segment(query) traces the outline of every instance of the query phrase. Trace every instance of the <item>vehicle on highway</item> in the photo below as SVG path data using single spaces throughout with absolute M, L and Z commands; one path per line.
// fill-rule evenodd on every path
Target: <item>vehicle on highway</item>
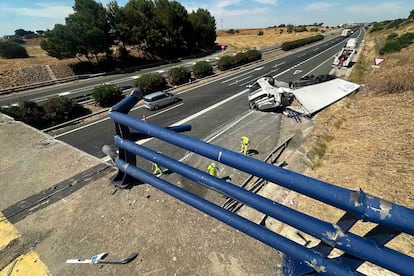
M 180 99 L 178 95 L 177 94 L 173 94 L 171 93 L 158 91 L 150 94 L 143 97 L 144 101 L 143 106 L 150 110 L 156 110 L 160 108 L 161 107 L 180 101 Z
M 317 77 L 310 77 L 298 82 L 296 86 L 291 84 L 275 80 L 272 76 L 267 76 L 259 78 L 253 85 L 249 85 L 248 101 L 251 109 L 260 110 L 284 109 L 286 108 L 302 114 L 309 115 L 314 113 L 355 91 L 359 89 L 360 85 L 343 80 L 330 75 L 322 75 Z M 300 106 L 295 107 L 290 106 L 295 98 Z
M 337 55 L 335 55 L 335 59 L 334 60 L 333 65 L 343 67 L 350 67 L 353 58 L 356 53 L 356 48 L 357 40 L 354 38 L 350 38 L 345 45 Z

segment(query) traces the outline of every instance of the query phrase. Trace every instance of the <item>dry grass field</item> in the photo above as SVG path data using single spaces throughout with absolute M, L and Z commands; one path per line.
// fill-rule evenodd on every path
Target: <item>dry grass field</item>
M 230 52 L 235 52 L 256 47 L 265 47 L 277 44 L 280 44 L 284 42 L 312 36 L 319 34 L 315 32 L 287 33 L 285 28 L 265 28 L 261 29 L 249 29 L 239 30 L 239 32 L 234 34 L 230 34 L 224 31 L 217 31 L 217 37 L 216 42 L 219 44 L 228 46 Z M 258 35 L 259 31 L 263 32 L 263 35 Z

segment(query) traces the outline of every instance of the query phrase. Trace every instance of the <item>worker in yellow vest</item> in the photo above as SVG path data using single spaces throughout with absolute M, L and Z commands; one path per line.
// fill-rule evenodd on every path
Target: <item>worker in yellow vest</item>
M 249 138 L 245 136 L 242 136 L 241 139 L 241 148 L 240 153 L 243 153 L 245 156 L 247 153 L 247 151 L 249 147 Z
M 216 163 L 212 162 L 207 168 L 208 173 L 212 176 L 217 177 L 217 171 L 219 170 L 216 165 Z
M 153 174 L 157 176 L 161 176 L 163 174 L 163 170 L 161 168 L 157 163 L 153 162 L 152 165 L 153 170 Z

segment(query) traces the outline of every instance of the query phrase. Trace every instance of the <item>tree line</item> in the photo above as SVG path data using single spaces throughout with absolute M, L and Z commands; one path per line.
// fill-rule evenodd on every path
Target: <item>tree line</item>
M 90 54 L 98 60 L 98 54 L 105 53 L 107 61 L 113 59 L 112 45 L 116 44 L 119 48 L 119 53 L 121 58 L 128 55 L 126 45 L 133 45 L 145 54 L 154 55 L 161 57 L 175 57 L 185 53 L 194 53 L 212 49 L 216 39 L 216 23 L 214 18 L 208 10 L 200 8 L 190 13 L 177 1 L 159 0 L 129 0 L 125 6 L 119 6 L 116 1 L 112 1 L 105 6 L 93 0 L 75 0 L 73 8 L 74 13 L 65 18 L 65 24 L 56 24 L 53 29 L 45 32 L 46 39 L 41 42 L 41 46 L 49 55 L 60 59 L 76 57 L 82 55 L 90 59 Z

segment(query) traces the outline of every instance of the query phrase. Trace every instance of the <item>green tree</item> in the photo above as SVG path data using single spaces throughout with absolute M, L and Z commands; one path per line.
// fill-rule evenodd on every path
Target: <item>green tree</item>
M 192 47 L 192 41 L 191 37 L 193 33 L 192 30 L 191 25 L 188 19 L 188 14 L 186 9 L 179 2 L 175 1 L 170 2 L 167 0 L 155 0 L 155 7 L 156 21 L 160 24 L 159 29 L 163 37 L 164 49 L 164 54 L 177 56 Z
M 69 15 L 65 20 L 66 25 L 57 24 L 53 30 L 47 32 L 47 40 L 41 44 L 42 48 L 47 51 L 49 55 L 59 58 L 73 57 L 77 54 L 85 55 L 89 59 L 89 54 L 93 54 L 98 61 L 98 53 L 106 52 L 106 56 L 109 60 L 111 56 L 110 46 L 112 45 L 112 39 L 109 32 L 111 29 L 110 24 L 108 23 L 106 11 L 100 2 L 98 3 L 93 0 L 75 0 L 73 9 L 74 13 Z
M 248 61 L 248 59 L 245 53 L 239 52 L 241 53 L 238 53 L 232 57 L 232 62 L 234 67 L 240 66 L 247 63 Z
M 213 68 L 211 64 L 209 62 L 205 61 L 199 61 L 193 66 L 192 70 L 195 78 L 203 78 L 205 77 L 213 74 Z
M 46 114 L 46 117 L 50 125 L 55 125 L 87 114 L 91 112 L 77 103 L 73 100 L 67 97 L 61 96 L 58 96 L 51 98 L 47 101 L 43 107 Z
M 179 67 L 174 67 L 169 70 L 168 76 L 169 82 L 173 85 L 180 85 L 186 83 L 188 83 L 191 78 L 191 72 L 188 71 L 185 67 L 181 66 Z
M 94 88 L 92 92 L 92 97 L 97 105 L 101 106 L 102 107 L 108 107 L 113 105 L 122 99 L 122 93 L 119 88 L 115 85 L 111 84 L 104 84 L 94 87 Z
M 53 30 L 49 31 L 45 33 L 46 39 L 41 41 L 40 44 L 41 48 L 47 52 L 47 54 L 58 59 L 71 58 L 75 57 L 77 52 L 77 48 L 75 40 L 71 31 L 66 25 L 56 24 Z
M 14 42 L 7 41 L 3 42 L 0 42 L 0 55 L 1 57 L 10 59 L 13 58 L 28 58 L 29 56 L 25 48 Z
M 128 43 L 137 45 L 142 51 L 153 53 L 157 53 L 158 49 L 162 47 L 162 36 L 159 25 L 155 17 L 155 4 L 149 0 L 130 0 L 121 11 L 122 17 L 120 23 L 116 25 L 116 31 L 119 32 L 121 39 Z
M 408 18 L 409 19 L 414 19 L 414 9 L 412 10 L 411 10 L 409 15 Z
M 36 102 L 30 101 L 22 100 L 18 106 L 13 106 L 10 108 L 1 108 L 1 112 L 2 112 L 12 117 L 16 120 L 22 121 L 34 127 L 41 128 L 45 127 L 47 125 L 47 121 L 45 119 L 45 112 L 43 108 L 35 103 Z
M 262 57 L 262 55 L 260 51 L 255 49 L 251 49 L 249 50 L 245 53 L 247 58 L 247 62 L 251 62 L 253 61 L 260 60 Z
M 15 35 L 21 37 L 25 37 L 27 35 L 33 35 L 34 33 L 33 31 L 29 31 L 22 29 L 18 29 L 16 30 L 15 31 Z
M 110 24 L 108 23 L 106 11 L 101 3 L 98 3 L 93 0 L 75 0 L 74 8 L 74 13 L 70 15 L 66 18 L 66 24 L 72 34 L 77 34 L 71 38 L 76 41 L 77 52 L 84 55 L 89 59 L 89 55 L 90 53 L 94 54 L 97 61 L 99 61 L 97 57 L 97 53 L 105 52 L 108 59 L 110 59 L 111 54 L 110 49 L 112 42 L 109 32 L 111 28 Z
M 140 88 L 144 96 L 145 95 L 146 95 L 156 91 L 164 90 L 166 87 L 166 81 L 164 77 L 159 73 L 149 73 L 141 75 L 138 79 L 135 80 L 134 86 Z
M 189 20 L 192 26 L 193 36 L 196 46 L 203 48 L 209 48 L 213 47 L 216 40 L 216 24 L 215 19 L 208 10 L 199 8 L 197 11 L 193 11 L 189 16 Z
M 233 67 L 233 61 L 232 56 L 226 55 L 220 58 L 217 64 L 217 68 L 222 71 L 228 70 L 229 69 Z

